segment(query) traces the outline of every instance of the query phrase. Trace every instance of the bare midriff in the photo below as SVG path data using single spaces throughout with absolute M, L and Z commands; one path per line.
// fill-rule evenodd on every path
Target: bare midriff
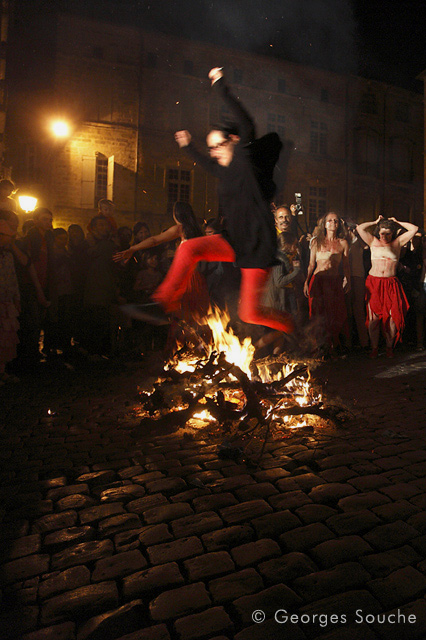
M 339 266 L 341 262 L 342 258 L 342 251 L 335 253 L 331 251 L 321 250 L 317 250 L 316 257 L 316 268 L 314 274 L 321 272 L 325 272 L 323 274 L 331 277 L 339 275 Z
M 400 253 L 400 247 L 398 241 L 393 241 L 390 243 L 383 243 L 378 240 L 374 240 L 370 248 L 371 250 L 371 268 L 368 274 L 375 277 L 393 277 L 396 275 L 398 262 Z

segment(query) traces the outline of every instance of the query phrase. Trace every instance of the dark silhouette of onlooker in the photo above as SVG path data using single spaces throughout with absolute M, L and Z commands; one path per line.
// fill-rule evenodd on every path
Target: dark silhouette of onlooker
M 86 275 L 83 298 L 84 308 L 84 336 L 83 345 L 90 354 L 100 356 L 107 356 L 111 352 L 113 328 L 112 323 L 113 313 L 112 304 L 117 301 L 118 290 L 117 273 L 112 257 L 116 250 L 116 246 L 110 238 L 110 226 L 108 220 L 103 216 L 95 216 L 90 223 L 92 241 L 87 253 L 88 257 L 87 271 Z
M 29 367 L 37 365 L 40 359 L 39 344 L 41 329 L 51 321 L 50 306 L 56 295 L 53 278 L 53 249 L 52 222 L 53 216 L 50 210 L 46 208 L 38 208 L 33 211 L 34 226 L 28 230 L 26 236 L 17 241 L 19 248 L 26 253 L 30 260 L 30 268 L 23 272 L 20 280 L 21 296 L 20 337 L 19 356 L 22 366 Z

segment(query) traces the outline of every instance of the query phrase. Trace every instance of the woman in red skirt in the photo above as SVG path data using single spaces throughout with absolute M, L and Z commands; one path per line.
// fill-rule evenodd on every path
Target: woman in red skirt
M 361 238 L 369 245 L 371 252 L 371 268 L 366 280 L 367 325 L 372 347 L 371 357 L 376 358 L 378 354 L 378 346 L 381 328 L 383 328 L 386 341 L 386 357 L 393 357 L 393 348 L 400 338 L 404 328 L 406 315 L 409 305 L 401 284 L 396 275 L 401 248 L 410 241 L 418 230 L 417 226 L 407 222 L 400 222 L 393 218 L 386 219 L 380 215 L 375 222 L 366 222 L 357 226 L 357 230 Z M 366 229 L 374 224 L 378 225 L 373 235 Z M 397 224 L 406 231 L 397 237 Z
M 325 217 L 321 218 L 314 233 L 310 249 L 310 260 L 304 288 L 304 293 L 309 299 L 310 318 L 316 320 L 315 330 L 320 333 L 328 348 L 333 349 L 339 345 L 339 337 L 341 333 L 348 333 L 346 304 L 344 294 L 348 292 L 350 287 L 349 254 L 349 246 L 341 220 L 335 212 L 329 212 Z M 339 269 L 341 262 L 343 267 L 344 277 L 342 280 Z

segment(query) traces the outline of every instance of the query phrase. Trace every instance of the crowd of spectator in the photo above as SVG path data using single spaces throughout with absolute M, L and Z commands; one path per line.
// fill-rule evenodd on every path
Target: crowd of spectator
M 20 229 L 10 181 L 0 181 L 0 385 L 19 381 L 19 374 L 38 369 L 41 359 L 58 358 L 65 363 L 73 362 L 76 356 L 95 362 L 108 361 L 112 356 L 129 357 L 170 347 L 171 330 L 175 337 L 179 319 L 169 327 L 153 327 L 143 322 L 131 319 L 123 313 L 124 305 L 147 303 L 167 273 L 178 241 L 186 241 L 185 233 L 169 239 L 170 230 L 154 237 L 145 222 L 139 221 L 132 227 L 116 227 L 113 202 L 101 199 L 98 211 L 85 230 L 79 224 L 53 228 L 53 213 L 46 208 L 37 208 Z M 296 328 L 291 341 L 283 340 L 265 345 L 263 354 L 297 348 L 311 355 L 333 354 L 357 349 L 372 350 L 373 357 L 377 356 L 379 341 L 378 316 L 366 318 L 365 283 L 371 264 L 371 252 L 383 234 L 365 236 L 365 225 L 346 222 L 332 211 L 323 217 L 311 234 L 298 234 L 296 207 L 283 205 L 274 209 L 278 240 L 277 265 L 272 269 L 264 297 L 264 305 L 292 315 Z M 401 252 L 397 260 L 393 255 L 389 258 L 403 292 L 401 313 L 405 317 L 391 336 L 393 317 L 383 320 L 383 331 L 389 358 L 399 336 L 419 350 L 424 349 L 424 324 L 426 312 L 426 241 L 413 224 L 392 222 L 395 238 L 400 238 Z M 211 262 L 198 265 L 198 292 L 205 288 L 214 304 L 229 311 L 234 329 L 239 334 L 248 333 L 257 338 L 262 329 L 246 326 L 237 319 L 240 272 L 232 263 Z M 221 233 L 221 225 L 218 219 L 209 219 L 199 231 L 207 235 Z M 186 312 L 182 317 L 187 325 L 194 314 Z M 117 260 L 117 254 L 132 256 L 127 260 Z M 129 250 L 132 246 L 142 244 L 145 249 Z M 167 241 L 156 242 L 165 235 Z

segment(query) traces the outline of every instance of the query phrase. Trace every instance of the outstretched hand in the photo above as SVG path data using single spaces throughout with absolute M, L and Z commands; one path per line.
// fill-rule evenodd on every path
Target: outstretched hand
M 119 263 L 117 262 L 122 262 L 125 264 L 131 259 L 134 254 L 134 250 L 131 246 L 129 249 L 119 252 L 115 253 L 113 256 L 113 261 Z
M 192 137 L 188 130 L 182 130 L 181 131 L 177 131 L 174 136 L 176 141 L 180 148 L 181 148 L 185 147 L 189 145 L 192 139 Z
M 209 79 L 211 80 L 211 84 L 213 85 L 216 81 L 223 77 L 223 68 L 221 67 L 215 67 L 210 70 L 208 74 Z

